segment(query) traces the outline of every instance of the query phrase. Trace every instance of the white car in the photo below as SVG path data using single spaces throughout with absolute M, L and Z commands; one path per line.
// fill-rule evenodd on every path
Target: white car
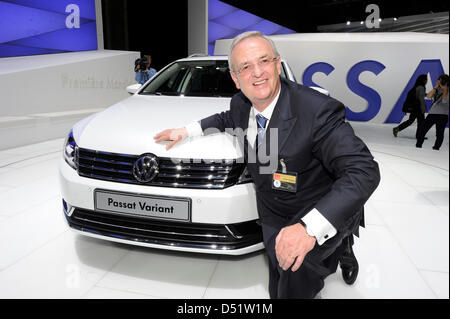
M 194 252 L 236 255 L 246 254 L 263 248 L 261 228 L 259 224 L 253 183 L 247 174 L 242 154 L 235 138 L 225 133 L 220 133 L 186 140 L 167 151 L 164 143 L 155 143 L 153 138 L 156 133 L 168 128 L 184 126 L 191 122 L 228 109 L 231 97 L 238 92 L 229 73 L 227 57 L 207 56 L 181 59 L 168 65 L 128 98 L 75 124 L 68 136 L 60 163 L 60 181 L 64 215 L 70 228 L 84 235 L 129 244 L 158 248 Z M 286 62 L 282 60 L 282 76 L 295 81 L 293 74 Z

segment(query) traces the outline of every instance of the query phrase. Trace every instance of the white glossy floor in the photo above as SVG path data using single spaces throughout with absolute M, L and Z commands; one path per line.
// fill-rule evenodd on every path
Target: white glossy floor
M 77 235 L 68 230 L 63 219 L 59 192 L 57 165 L 63 141 L 59 139 L 0 152 L 0 298 L 268 298 L 267 284 L 268 280 L 267 260 L 262 252 L 240 257 L 225 257 L 172 252 L 121 245 Z M 346 286 L 339 271 L 326 279 L 326 285 L 321 294 L 323 299 L 334 298 L 449 298 L 449 153 L 448 130 L 444 144 L 440 151 L 431 150 L 435 135 L 431 130 L 423 149 L 415 149 L 414 127 L 401 132 L 398 138 L 392 136 L 392 126 L 354 123 L 355 131 L 369 146 L 380 166 L 382 177 L 381 184 L 366 205 L 366 228 L 361 230 L 361 237 L 356 240 L 354 249 L 360 264 L 360 272 L 357 282 L 352 286 Z

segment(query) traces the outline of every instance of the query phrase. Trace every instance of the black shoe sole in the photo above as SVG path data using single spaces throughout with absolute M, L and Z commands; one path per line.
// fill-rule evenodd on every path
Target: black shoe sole
M 352 285 L 356 281 L 359 271 L 359 267 L 360 266 L 356 265 L 352 267 L 343 267 L 341 266 L 343 281 L 348 285 Z

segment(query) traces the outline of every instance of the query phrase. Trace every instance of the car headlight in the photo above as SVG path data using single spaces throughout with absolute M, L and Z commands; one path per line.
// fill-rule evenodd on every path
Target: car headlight
M 68 135 L 64 144 L 63 156 L 67 164 L 76 170 L 77 169 L 76 162 L 75 158 L 77 149 L 78 147 L 73 136 L 73 131 L 71 130 Z
M 238 184 L 252 183 L 253 181 L 251 176 L 246 166 L 238 180 L 237 183 Z

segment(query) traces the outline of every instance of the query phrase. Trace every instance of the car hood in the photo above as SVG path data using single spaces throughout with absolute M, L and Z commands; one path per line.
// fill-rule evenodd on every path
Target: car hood
M 79 122 L 73 128 L 74 137 L 79 147 L 108 152 L 139 155 L 146 153 L 152 153 L 160 157 L 216 159 L 229 159 L 242 157 L 242 153 L 234 137 L 224 133 L 219 133 L 185 140 L 167 151 L 165 147 L 168 143 L 155 143 L 153 138 L 157 133 L 169 128 L 183 127 L 192 122 L 222 111 L 229 109 L 230 98 L 212 98 L 153 96 L 134 95 L 110 107 L 105 110 Z

